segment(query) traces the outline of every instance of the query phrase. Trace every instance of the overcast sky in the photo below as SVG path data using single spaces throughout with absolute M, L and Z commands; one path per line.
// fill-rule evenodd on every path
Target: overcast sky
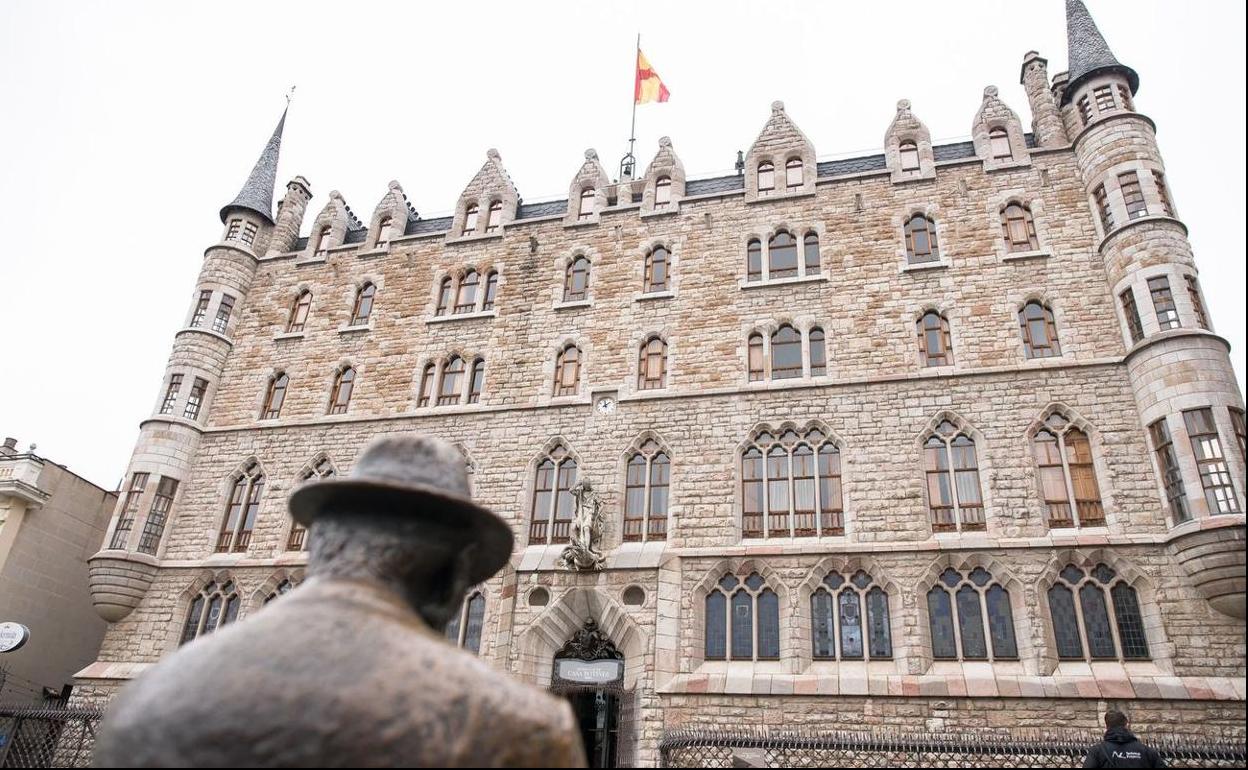
M 222 235 L 217 211 L 236 194 L 280 114 L 286 89 L 298 84 L 282 147 L 279 188 L 295 173 L 310 179 L 314 196 L 304 230 L 335 188 L 364 220 L 395 178 L 424 217 L 449 211 L 491 147 L 497 148 L 526 202 L 563 196 L 586 148 L 595 147 L 612 174 L 627 143 L 635 36 L 672 93 L 670 102 L 637 110 L 638 156 L 644 169 L 661 135 L 669 135 L 692 178 L 731 170 L 737 149 L 747 149 L 779 98 L 822 156 L 878 152 L 899 98 L 908 97 L 937 140 L 967 137 L 985 85 L 993 84 L 1029 126 L 1030 114 L 1018 79 L 1023 53 L 1034 48 L 1050 60 L 1050 74 L 1066 69 L 1063 1 L 852 2 L 403 2 L 92 2 L 0 0 L 0 432 L 110 489 L 124 472 L 139 427 L 156 402 L 173 336 L 188 311 L 203 251 Z M 1215 327 L 1231 341 L 1242 391 L 1244 374 L 1244 8 L 1243 3 L 1089 0 L 1089 7 L 1117 56 L 1142 77 L 1136 106 L 1156 121 L 1170 186 L 1195 248 Z

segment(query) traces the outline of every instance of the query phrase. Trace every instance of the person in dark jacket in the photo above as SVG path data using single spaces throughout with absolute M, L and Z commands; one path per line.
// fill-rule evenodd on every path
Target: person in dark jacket
M 1157 751 L 1143 744 L 1128 730 L 1128 718 L 1122 711 L 1112 710 L 1105 714 L 1104 721 L 1107 729 L 1103 742 L 1089 749 L 1083 768 L 1165 768 L 1166 764 Z

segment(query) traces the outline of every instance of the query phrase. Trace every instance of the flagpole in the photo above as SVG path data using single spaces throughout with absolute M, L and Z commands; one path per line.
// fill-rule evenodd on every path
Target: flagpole
M 632 114 L 630 128 L 629 151 L 622 160 L 620 170 L 621 182 L 625 177 L 632 178 L 634 172 L 635 162 L 634 150 L 635 146 L 635 124 L 637 100 L 637 70 L 640 53 L 640 34 L 638 31 L 634 60 L 634 85 L 632 105 Z

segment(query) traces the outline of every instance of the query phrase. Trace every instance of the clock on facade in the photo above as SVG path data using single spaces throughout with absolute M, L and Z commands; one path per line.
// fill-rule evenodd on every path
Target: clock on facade
M 602 414 L 609 414 L 615 411 L 616 405 L 615 399 L 608 397 L 598 398 L 595 406 L 598 412 Z

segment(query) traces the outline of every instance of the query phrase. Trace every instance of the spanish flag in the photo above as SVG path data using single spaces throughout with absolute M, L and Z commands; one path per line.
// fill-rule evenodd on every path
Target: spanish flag
M 639 48 L 637 54 L 635 89 L 635 104 L 643 104 L 653 102 L 667 102 L 670 93 Z

